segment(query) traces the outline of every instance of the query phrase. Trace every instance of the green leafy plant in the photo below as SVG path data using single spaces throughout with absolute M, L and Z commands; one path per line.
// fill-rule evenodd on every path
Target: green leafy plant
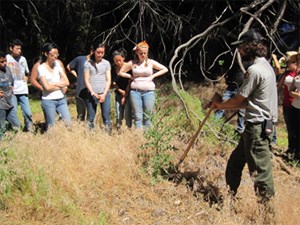
M 154 121 L 153 126 L 147 129 L 145 133 L 145 137 L 147 142 L 140 146 L 142 151 L 139 155 L 139 158 L 142 159 L 143 165 L 145 170 L 156 180 L 160 178 L 162 174 L 165 174 L 172 160 L 171 151 L 173 148 L 170 142 L 173 136 L 173 129 L 169 126 L 167 126 L 165 122 L 161 122 L 163 117 L 159 120 Z

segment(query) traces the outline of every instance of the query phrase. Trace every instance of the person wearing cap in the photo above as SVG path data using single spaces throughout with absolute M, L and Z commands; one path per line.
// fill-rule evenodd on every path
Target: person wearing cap
M 139 129 L 143 127 L 143 126 L 147 127 L 151 126 L 151 115 L 154 107 L 155 101 L 155 85 L 153 81 L 156 77 L 160 76 L 168 72 L 168 68 L 163 65 L 152 59 L 148 59 L 149 45 L 144 41 L 139 43 L 138 43 L 134 49 L 135 54 L 135 58 L 122 66 L 118 75 L 127 78 L 132 79 L 131 85 L 130 98 L 131 104 L 133 111 L 135 127 Z M 127 72 L 132 71 L 132 75 Z
M 270 144 L 270 137 L 272 125 L 277 119 L 277 99 L 276 78 L 272 67 L 266 58 L 268 51 L 265 41 L 261 34 L 252 29 L 242 35 L 241 39 L 231 44 L 237 45 L 238 51 L 243 61 L 249 61 L 254 63 L 247 69 L 244 81 L 237 94 L 233 97 L 224 101 L 220 101 L 214 98 L 211 105 L 214 109 L 234 109 L 245 108 L 245 130 L 242 135 L 237 146 L 231 154 L 228 161 L 225 174 L 226 178 L 226 182 L 233 196 L 235 196 L 241 181 L 243 167 L 247 164 L 250 174 L 254 182 L 254 189 L 260 203 L 267 207 L 270 212 L 274 213 L 271 198 L 275 195 L 272 171 Z
M 287 131 L 288 137 L 288 146 L 287 153 L 293 155 L 294 155 L 297 141 L 295 133 L 295 118 L 293 117 L 292 108 L 292 102 L 294 98 L 289 93 L 291 85 L 295 76 L 296 76 L 297 66 L 296 61 L 293 56 L 297 54 L 297 52 L 295 51 L 288 51 L 290 52 L 286 52 L 286 56 L 284 58 L 280 59 L 281 62 L 286 64 L 287 65 L 287 69 L 286 69 L 278 83 L 278 88 L 284 87 L 283 88 L 283 101 L 282 103 L 284 120 L 286 124 Z
M 291 116 L 294 120 L 293 121 L 293 129 L 295 136 L 295 146 L 294 159 L 299 161 L 300 159 L 300 108 L 300 49 L 299 47 L 298 53 L 292 56 L 291 57 L 291 61 L 297 65 L 296 71 L 296 75 L 293 80 L 290 88 L 289 91 L 290 96 L 293 97 L 291 104 Z

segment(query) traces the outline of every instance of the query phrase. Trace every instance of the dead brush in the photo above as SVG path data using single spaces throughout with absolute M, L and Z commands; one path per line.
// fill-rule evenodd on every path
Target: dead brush
M 223 202 L 224 198 L 220 188 L 207 178 L 204 174 L 200 172 L 200 168 L 196 171 L 191 171 L 177 172 L 173 177 L 173 181 L 178 185 L 183 182 L 184 182 L 187 188 L 192 191 L 194 196 L 198 198 L 202 198 L 205 202 L 208 202 L 210 207 L 217 205 L 216 209 L 221 210 L 223 206 Z

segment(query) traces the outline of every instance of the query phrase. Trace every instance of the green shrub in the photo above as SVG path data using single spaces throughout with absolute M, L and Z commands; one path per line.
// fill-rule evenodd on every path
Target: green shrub
M 145 133 L 145 139 L 148 141 L 139 147 L 143 151 L 139 154 L 139 158 L 142 159 L 144 168 L 153 178 L 155 180 L 159 179 L 162 174 L 164 174 L 170 165 L 172 158 L 170 153 L 173 148 L 171 144 L 171 140 L 174 134 L 171 127 L 166 125 L 167 121 L 162 122 L 163 116 L 159 118 L 160 115 L 156 115 L 155 119 L 153 122 L 153 126 L 148 128 Z

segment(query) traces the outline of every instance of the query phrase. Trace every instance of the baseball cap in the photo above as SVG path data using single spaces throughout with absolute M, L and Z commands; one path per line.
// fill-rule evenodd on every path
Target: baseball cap
M 238 45 L 245 42 L 250 42 L 254 41 L 259 42 L 266 40 L 265 39 L 261 34 L 253 29 L 250 29 L 241 36 L 240 39 L 230 44 L 233 45 Z

